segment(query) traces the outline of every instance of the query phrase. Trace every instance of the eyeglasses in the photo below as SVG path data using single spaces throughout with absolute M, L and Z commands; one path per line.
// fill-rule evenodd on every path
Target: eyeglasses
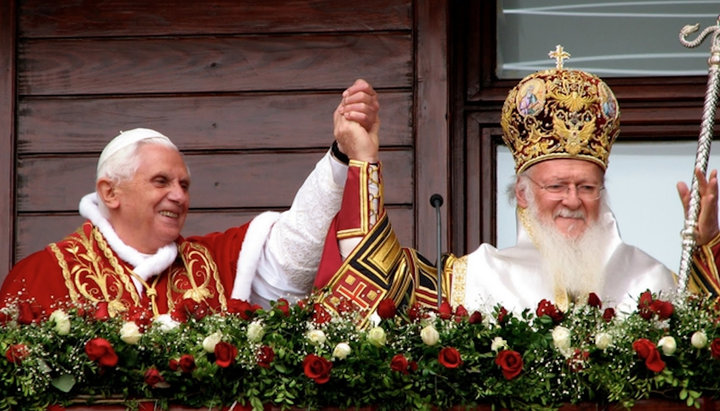
M 535 181 L 526 174 L 525 177 L 527 177 L 530 181 L 549 194 L 549 198 L 553 200 L 561 200 L 566 198 L 570 195 L 571 187 L 573 187 L 578 198 L 582 200 L 591 201 L 599 199 L 604 188 L 604 186 L 591 184 L 577 184 L 557 183 L 542 185 Z

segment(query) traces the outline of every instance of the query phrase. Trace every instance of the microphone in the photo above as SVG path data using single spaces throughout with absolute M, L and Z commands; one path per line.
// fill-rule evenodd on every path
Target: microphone
M 437 257 L 436 261 L 437 279 L 437 300 L 438 310 L 440 309 L 442 301 L 442 240 L 441 217 L 440 208 L 443 204 L 443 197 L 439 194 L 436 193 L 430 196 L 430 204 L 436 210 L 437 230 Z
M 440 194 L 434 193 L 430 198 L 430 204 L 435 208 L 441 207 L 443 204 L 443 198 Z

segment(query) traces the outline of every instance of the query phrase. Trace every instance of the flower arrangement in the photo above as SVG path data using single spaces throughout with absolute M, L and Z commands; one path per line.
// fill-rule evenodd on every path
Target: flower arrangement
M 372 406 L 378 409 L 443 409 L 460 405 L 491 404 L 513 409 L 558 408 L 564 404 L 590 402 L 631 406 L 641 398 L 667 398 L 698 407 L 700 398 L 717 396 L 720 391 L 720 306 L 707 299 L 691 295 L 666 302 L 647 292 L 639 298 L 637 311 L 618 316 L 592 293 L 587 304 L 571 306 L 564 312 L 547 300 L 540 301 L 536 309 L 516 315 L 499 306 L 485 314 L 443 304 L 436 313 L 413 306 L 401 312 L 390 299 L 380 303 L 375 321 L 365 329 L 356 327 L 358 314 L 350 303 L 340 303 L 337 314 L 308 299 L 293 305 L 281 299 L 265 310 L 240 300 L 231 300 L 227 312 L 215 312 L 188 299 L 174 313 L 154 318 L 142 309 L 128 312 L 122 317 L 110 318 L 106 305 L 60 307 L 46 314 L 29 302 L 17 302 L 0 311 L 0 409 L 58 409 L 75 404 L 99 404 L 111 398 L 133 409 L 147 399 L 157 408 L 166 408 L 171 404 L 261 410 L 267 403 L 279 408 L 316 409 L 329 406 L 341 408 Z

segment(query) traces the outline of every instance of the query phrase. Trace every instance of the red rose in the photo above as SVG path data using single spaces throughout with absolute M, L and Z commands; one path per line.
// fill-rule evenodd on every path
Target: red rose
M 574 372 L 578 372 L 584 369 L 585 362 L 589 359 L 589 351 L 581 350 L 576 348 L 571 358 L 568 358 L 567 362 L 570 370 Z
M 118 357 L 109 341 L 103 338 L 94 338 L 87 342 L 85 346 L 85 351 L 91 361 L 96 361 L 101 365 L 107 367 L 114 367 L 118 361 Z
M 410 371 L 414 372 L 418 370 L 418 365 L 416 361 L 410 361 L 408 367 Z
M 192 318 L 199 320 L 208 315 L 211 311 L 209 306 L 204 302 L 198 302 L 190 298 L 186 298 L 176 305 L 174 309 L 171 313 L 171 317 L 176 321 L 183 323 Z
M 148 369 L 144 374 L 144 380 L 146 384 L 154 388 L 157 384 L 165 381 L 163 377 L 157 369 L 153 366 Z
M 42 306 L 38 304 L 33 304 L 26 302 L 22 302 L 18 304 L 19 315 L 18 318 L 18 323 L 25 325 L 38 322 L 41 320 L 44 314 Z
M 331 320 L 331 316 L 323 306 L 317 303 L 313 307 L 314 310 L 313 315 L 313 323 L 320 325 L 325 324 Z
M 670 318 L 674 310 L 672 303 L 665 301 L 659 300 L 655 300 L 650 303 L 650 309 L 658 315 L 659 319 L 663 320 Z
M 215 345 L 214 353 L 216 359 L 215 363 L 222 368 L 226 368 L 233 364 L 238 353 L 237 348 L 233 345 L 227 342 L 221 341 Z
M 335 306 L 336 311 L 340 314 L 353 312 L 355 310 L 353 304 L 343 297 Z
M 448 302 L 444 300 L 438 310 L 439 316 L 439 317 L 446 320 L 450 318 L 452 315 L 452 308 Z
M 145 307 L 141 306 L 132 306 L 128 311 L 125 316 L 125 320 L 135 322 L 141 330 L 145 331 L 152 321 L 153 317 L 152 312 Z
M 405 374 L 407 374 L 409 365 L 407 358 L 401 354 L 396 354 L 391 360 L 390 366 L 391 370 Z
M 508 312 L 504 307 L 500 307 L 497 313 L 497 320 L 498 324 L 503 324 L 507 318 Z
M 715 338 L 711 343 L 710 348 L 712 357 L 716 359 L 720 358 L 720 338 Z
M 414 322 L 418 321 L 424 317 L 424 313 L 422 307 L 417 303 L 416 303 L 409 307 L 407 312 L 409 319 L 413 322 Z
M 60 405 L 55 404 L 48 406 L 48 407 L 46 411 L 65 411 L 66 409 L 66 408 Z
M 96 304 L 95 311 L 93 315 L 94 319 L 100 321 L 105 321 L 109 319 L 110 317 L 108 309 L 108 303 L 104 301 Z
M 639 298 L 638 307 L 639 309 L 648 307 L 649 309 L 650 303 L 654 300 L 650 291 L 646 291 L 641 294 Z
M 542 299 L 538 304 L 536 311 L 537 317 L 542 317 L 544 314 L 550 317 L 554 323 L 559 323 L 563 318 L 563 314 L 553 303 L 546 299 Z
M 441 364 L 447 368 L 455 368 L 459 367 L 462 363 L 461 355 L 456 348 L 450 347 L 445 347 L 440 350 L 438 356 L 438 360 Z
M 179 361 L 179 366 L 181 370 L 185 373 L 190 373 L 194 370 L 196 366 L 195 361 L 193 356 L 189 354 L 186 354 L 182 355 Z
M 312 354 L 310 354 L 305 357 L 303 364 L 304 372 L 307 377 L 313 379 L 318 384 L 323 384 L 329 381 L 331 368 L 332 368 L 332 362 L 322 357 Z
M 170 370 L 175 371 L 179 368 L 179 360 L 173 358 L 169 360 L 168 367 Z
M 652 295 L 649 291 L 645 291 L 640 295 L 639 299 L 638 306 L 637 305 L 639 315 L 644 319 L 648 320 L 653 317 L 653 312 L 650 308 L 650 304 L 651 304 L 653 300 Z
M 275 305 L 275 308 L 279 309 L 287 318 L 290 314 L 290 306 L 289 302 L 285 299 L 283 298 L 279 298 L 281 299 L 278 299 Z
M 633 343 L 633 348 L 641 359 L 645 360 L 646 367 L 650 370 L 657 373 L 661 372 L 665 368 L 665 364 L 662 360 L 656 346 L 649 340 L 644 338 L 640 338 Z
M 602 317 L 606 322 L 610 322 L 615 316 L 615 310 L 612 308 L 606 308 L 603 313 Z
M 469 319 L 469 323 L 472 324 L 478 324 L 482 323 L 483 318 L 482 314 L 478 311 L 474 311 L 470 316 Z
M 393 300 L 389 298 L 384 299 L 378 304 L 377 311 L 378 316 L 382 319 L 388 319 L 393 318 L 396 314 L 396 306 Z
M 600 299 L 596 293 L 592 292 L 591 292 L 588 297 L 587 304 L 588 305 L 599 309 L 602 308 L 602 303 Z
M 462 305 L 458 305 L 458 306 L 455 312 L 455 320 L 459 322 L 464 318 L 468 318 L 469 314 L 466 308 Z
M 496 357 L 495 362 L 501 369 L 505 379 L 510 380 L 515 378 L 522 372 L 523 364 L 522 356 L 518 352 L 511 350 L 501 350 Z
M 257 310 L 261 308 L 259 305 L 255 305 L 251 304 L 247 301 L 238 299 L 230 299 L 228 303 L 228 312 L 239 315 L 243 319 L 247 320 L 251 319 L 254 314 Z
M 274 359 L 275 354 L 273 349 L 270 346 L 264 345 L 260 347 L 260 348 L 257 354 L 257 362 L 259 366 L 265 368 L 269 368 L 271 363 Z
M 6 351 L 5 355 L 7 359 L 10 363 L 14 363 L 20 365 L 22 361 L 29 356 L 30 352 L 26 345 L 22 344 L 12 344 Z

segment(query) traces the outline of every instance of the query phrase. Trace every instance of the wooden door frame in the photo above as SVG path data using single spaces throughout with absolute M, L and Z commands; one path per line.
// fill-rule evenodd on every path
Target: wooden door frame
M 424 255 L 433 261 L 437 256 L 437 239 L 436 232 L 437 222 L 436 211 L 429 202 L 430 197 L 436 193 L 442 196 L 446 205 L 441 208 L 443 250 L 447 250 L 452 227 L 448 224 L 450 212 L 449 202 L 450 174 L 449 103 L 448 70 L 448 44 L 447 39 L 449 2 L 432 0 L 415 0 L 415 32 L 416 36 L 415 65 L 415 98 L 414 105 L 415 157 L 415 247 Z
M 13 264 L 14 233 L 15 217 L 15 185 L 14 181 L 15 165 L 15 111 L 16 95 L 15 80 L 16 72 L 15 67 L 16 49 L 16 0 L 0 1 L 0 67 L 2 71 L 0 78 L 0 134 L 0 186 L 0 193 L 4 193 L 3 198 L 0 202 L 0 251 L 0 283 Z

